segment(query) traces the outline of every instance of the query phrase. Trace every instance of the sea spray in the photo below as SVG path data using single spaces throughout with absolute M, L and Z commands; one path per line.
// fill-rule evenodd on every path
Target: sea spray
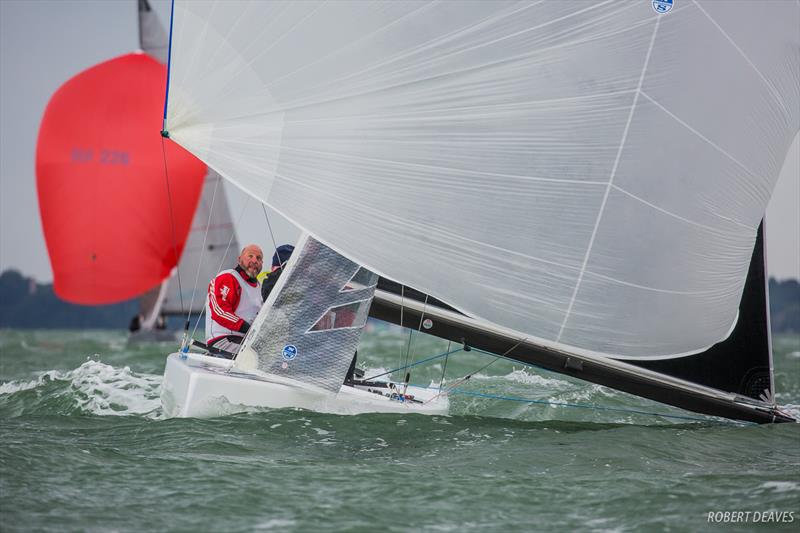
M 106 415 L 133 415 L 158 416 L 160 409 L 159 399 L 161 376 L 136 373 L 127 366 L 120 368 L 89 358 L 77 368 L 67 371 L 51 370 L 37 373 L 34 379 L 12 381 L 0 384 L 1 405 L 4 412 L 9 406 L 16 406 L 9 415 L 16 416 L 32 413 L 70 415 L 81 414 Z

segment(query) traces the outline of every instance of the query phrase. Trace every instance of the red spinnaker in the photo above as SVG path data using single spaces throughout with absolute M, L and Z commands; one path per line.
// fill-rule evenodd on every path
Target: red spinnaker
M 202 187 L 207 166 L 171 141 L 164 142 L 172 201 L 173 224 L 171 220 L 160 134 L 166 79 L 166 67 L 145 54 L 135 53 L 122 56 L 97 65 L 75 76 L 58 89 L 49 102 L 40 127 L 36 158 L 37 185 L 41 217 L 54 277 L 54 290 L 61 299 L 78 304 L 95 305 L 112 303 L 138 296 L 161 282 L 176 265 L 184 246 Z

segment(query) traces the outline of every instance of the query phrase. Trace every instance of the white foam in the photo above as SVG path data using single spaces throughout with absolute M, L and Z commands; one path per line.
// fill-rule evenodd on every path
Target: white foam
M 296 525 L 296 521 L 291 519 L 270 519 L 260 523 L 254 525 L 255 530 L 284 530 L 291 527 Z
M 0 395 L 5 394 L 10 394 L 39 387 L 51 381 L 63 381 L 68 373 L 54 370 L 40 373 L 35 380 L 27 381 L 14 381 L 3 383 L 0 387 Z
M 772 489 L 775 493 L 791 492 L 800 490 L 800 483 L 789 481 L 770 481 L 762 484 L 760 488 L 768 489 Z
M 80 393 L 78 401 L 82 409 L 93 414 L 107 415 L 152 414 L 160 408 L 160 390 L 161 376 L 133 373 L 129 367 L 118 368 L 93 360 L 88 360 L 78 368 L 68 373 L 72 388 Z
M 527 385 L 531 385 L 543 388 L 554 389 L 562 389 L 566 386 L 570 386 L 569 382 L 555 378 L 548 378 L 538 374 L 529 371 L 525 368 L 514 368 L 510 373 L 503 376 L 493 376 L 479 373 L 471 377 L 472 380 L 490 380 L 499 378 L 511 382 Z
M 505 376 L 506 380 L 527 385 L 532 385 L 551 388 L 564 388 L 565 385 L 569 385 L 569 383 L 562 379 L 545 377 L 539 374 L 529 372 L 526 368 L 513 369 L 512 372 Z
M 17 381 L 7 382 L 0 384 L 0 395 L 8 394 L 12 394 L 18 392 L 35 388 L 41 384 L 41 379 L 30 381 L 27 382 Z
M 27 381 L 12 381 L 0 385 L 0 394 L 11 394 L 40 387 L 52 382 L 63 382 L 67 384 L 80 408 L 92 414 L 101 415 L 155 414 L 160 408 L 160 390 L 161 376 L 133 373 L 129 367 L 118 368 L 90 359 L 77 368 L 69 371 L 50 370 L 42 373 L 33 380 Z

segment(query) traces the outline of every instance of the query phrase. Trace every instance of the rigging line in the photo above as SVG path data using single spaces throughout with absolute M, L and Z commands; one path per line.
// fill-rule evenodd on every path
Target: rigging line
M 392 373 L 400 370 L 404 370 L 411 367 L 420 365 L 427 362 L 443 357 L 447 357 L 451 354 L 456 353 L 463 350 L 463 348 L 459 348 L 455 350 L 450 351 L 448 347 L 448 351 L 443 353 L 438 354 L 419 361 L 407 366 L 399 367 L 364 379 L 364 381 L 371 381 L 378 378 Z
M 172 198 L 168 172 L 165 144 L 165 137 L 161 136 L 162 146 L 162 155 L 164 166 L 166 187 L 167 191 L 169 211 L 171 231 L 173 254 L 176 267 L 176 274 L 178 282 L 180 307 L 181 307 L 181 316 L 184 312 L 184 308 L 181 281 L 180 270 L 178 266 L 179 260 L 177 249 L 177 243 L 174 218 Z M 184 332 L 188 331 L 189 322 L 187 321 L 184 328 Z
M 412 339 L 412 336 L 415 330 L 410 330 L 409 336 L 409 340 L 404 363 L 405 363 L 406 367 L 409 367 L 409 359 L 413 362 L 415 358 L 415 338 Z M 421 331 L 429 295 L 427 293 L 423 304 L 423 308 L 421 313 L 417 330 L 418 334 Z M 412 352 L 412 346 L 414 349 Z
M 251 196 L 247 195 L 245 201 L 245 203 L 237 220 L 236 224 L 231 224 L 231 233 L 224 252 L 221 257 L 220 261 L 217 268 L 217 273 L 221 270 L 223 263 L 227 258 L 231 245 L 236 234 L 235 228 L 241 223 L 244 213 L 249 204 Z M 202 313 L 200 313 L 193 329 L 192 336 L 193 338 L 205 311 L 205 305 Z
M 201 251 L 196 272 L 194 284 L 192 291 L 192 296 L 187 313 L 186 323 L 189 324 L 199 280 L 199 275 L 202 268 L 203 260 L 205 256 L 207 237 L 209 232 L 211 219 L 213 212 L 217 191 L 222 178 L 217 174 L 215 172 L 216 179 L 208 214 L 205 231 L 201 247 Z M 201 194 L 201 203 L 202 201 L 202 192 Z
M 509 398 L 502 398 L 498 397 L 498 399 L 508 399 L 514 401 L 521 401 L 533 403 L 548 403 L 552 405 L 557 405 L 570 406 L 589 408 L 596 408 L 606 410 L 614 410 L 635 413 L 676 418 L 682 418 L 693 419 L 686 416 L 670 415 L 633 410 L 628 410 L 616 408 L 609 408 L 598 406 L 574 404 L 561 403 L 545 401 Z M 520 363 L 524 366 L 527 366 L 556 375 L 557 377 L 564 378 L 564 375 L 551 369 L 528 362 L 511 359 L 514 363 Z M 472 351 L 487 355 L 498 357 L 496 354 L 477 348 L 472 348 Z M 472 394 L 477 395 L 480 393 L 473 393 L 450 388 L 447 392 L 454 392 L 457 394 Z M 708 421 L 708 419 L 700 418 L 693 418 L 697 420 Z
M 264 213 L 269 232 L 273 247 L 275 251 L 274 253 L 277 255 L 279 263 L 281 270 L 283 267 L 283 263 L 282 263 L 280 255 L 277 250 L 278 246 L 272 229 L 266 208 L 265 204 L 262 202 L 261 204 L 263 212 Z
M 675 415 L 637 410 L 631 409 L 617 408 L 588 404 L 580 404 L 565 402 L 556 402 L 548 400 L 538 400 L 522 398 L 503 396 L 486 393 L 467 391 L 456 389 L 452 389 L 450 393 L 483 398 L 494 399 L 524 403 L 538 404 L 561 407 L 568 407 L 620 412 L 634 414 L 639 414 L 669 418 L 700 421 L 707 422 L 717 422 L 721 424 L 727 424 L 724 422 L 711 420 L 707 418 L 695 417 L 684 415 Z
M 449 387 L 446 389 L 440 389 L 439 393 L 424 403 L 428 403 L 437 399 L 443 393 L 448 392 L 458 386 L 458 385 L 467 381 L 474 375 L 490 366 L 502 358 L 504 358 L 517 347 L 528 339 L 528 336 L 526 336 L 518 341 L 518 342 L 501 355 L 493 354 L 494 358 L 489 363 L 457 380 Z
M 401 291 L 400 314 L 400 324 L 401 328 L 404 327 L 403 317 L 404 313 L 404 293 L 405 285 L 401 283 Z M 403 353 L 403 348 L 400 344 L 400 351 L 398 357 L 398 366 L 402 365 Z
M 441 391 L 444 381 L 445 373 L 447 364 L 449 359 L 446 355 L 445 359 L 440 380 L 439 388 Z M 448 356 L 451 348 L 452 342 L 450 339 L 448 342 L 448 349 Z

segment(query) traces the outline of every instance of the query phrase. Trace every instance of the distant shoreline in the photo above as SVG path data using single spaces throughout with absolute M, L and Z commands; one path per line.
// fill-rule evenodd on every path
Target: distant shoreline
M 52 283 L 40 283 L 16 270 L 6 270 L 0 276 L 0 328 L 43 329 L 127 329 L 130 319 L 139 312 L 138 298 L 115 304 L 100 306 L 83 306 L 62 301 L 54 294 Z M 800 334 L 800 282 L 796 279 L 777 280 L 771 277 L 769 281 L 771 324 L 773 334 L 784 333 Z

